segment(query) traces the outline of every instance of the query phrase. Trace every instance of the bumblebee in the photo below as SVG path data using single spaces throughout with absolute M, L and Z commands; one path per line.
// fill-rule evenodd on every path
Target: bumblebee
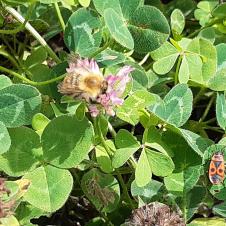
M 83 99 L 88 102 L 95 102 L 99 95 L 105 93 L 107 89 L 108 85 L 106 80 L 104 78 L 97 64 L 94 60 L 90 60 L 90 62 L 88 59 L 82 60 L 83 59 L 78 59 L 74 64 L 73 62 L 69 64 L 69 68 L 67 70 L 68 73 L 64 79 L 58 86 L 58 91 L 63 94 L 66 95 L 70 96 L 76 99 Z

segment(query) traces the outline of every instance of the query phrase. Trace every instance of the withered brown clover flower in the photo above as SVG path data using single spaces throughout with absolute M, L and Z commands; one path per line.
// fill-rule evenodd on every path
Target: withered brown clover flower
M 2 197 L 5 192 L 8 196 L 10 194 L 10 190 L 6 188 L 5 181 L 7 181 L 3 178 L 0 178 L 0 218 L 2 218 L 6 217 L 11 214 L 12 214 L 11 208 L 12 209 L 15 203 L 15 202 L 16 201 L 12 200 L 6 202 L 2 201 Z
M 158 202 L 154 202 L 147 205 L 145 205 L 139 208 L 134 210 L 130 218 L 125 224 L 125 225 L 132 226 L 185 226 L 184 220 L 183 219 L 179 214 L 174 211 L 173 211 L 166 205 Z
M 6 179 L 4 178 L 0 178 L 0 198 L 3 193 L 7 193 L 8 196 L 10 194 L 10 190 L 6 188 L 5 183 Z
M 88 183 L 86 185 L 88 189 L 88 193 L 92 196 L 96 197 L 99 201 L 101 205 L 101 209 L 107 206 L 111 203 L 114 203 L 115 200 L 114 193 L 108 188 L 107 187 L 103 188 L 99 185 L 98 181 L 98 177 L 96 177 L 88 181 Z
M 11 200 L 7 202 L 2 202 L 0 199 L 0 218 L 3 218 L 13 214 L 13 211 L 12 210 L 15 204 L 15 201 L 13 200 Z

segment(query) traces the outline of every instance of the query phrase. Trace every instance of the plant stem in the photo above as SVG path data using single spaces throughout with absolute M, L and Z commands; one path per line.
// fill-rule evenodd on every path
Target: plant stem
M 204 126 L 203 129 L 211 130 L 214 131 L 224 134 L 225 132 L 218 127 L 206 126 Z
M 13 54 L 14 58 L 13 56 L 14 62 L 15 60 L 18 65 L 17 68 L 19 69 L 19 73 L 22 72 L 23 72 L 29 76 L 31 77 L 31 72 L 29 71 L 25 71 L 25 69 L 23 63 L 22 64 L 21 60 L 23 57 L 23 51 L 22 54 L 20 57 L 16 58 L 14 57 L 18 55 L 11 46 L 7 40 L 7 38 L 6 40 L 3 34 L 1 37 L 5 44 L 9 49 L 11 53 L 10 57 L 11 55 L 11 58 Z M 25 44 L 25 43 L 22 43 L 23 47 L 24 49 L 25 47 L 24 48 Z
M 94 126 L 95 126 L 100 139 L 101 143 L 105 149 L 111 159 L 111 155 L 112 155 L 110 150 L 106 143 L 105 139 L 102 133 L 99 121 L 99 118 L 95 118 L 97 119 L 94 119 Z M 124 194 L 128 202 L 133 209 L 134 207 L 133 203 L 129 195 L 126 184 L 125 184 L 121 174 L 119 173 L 117 169 L 115 169 L 115 171 L 117 175 L 117 177 L 122 188 Z
M 126 184 L 124 182 L 122 175 L 119 173 L 118 172 L 116 168 L 115 170 L 117 174 L 117 177 L 122 187 L 123 192 L 127 200 L 127 201 L 130 205 L 133 210 L 135 206 L 134 207 L 133 201 L 132 201 L 128 192 Z
M 187 193 L 183 192 L 182 203 L 182 209 L 183 217 L 186 223 L 187 219 L 187 211 L 186 206 L 187 208 L 186 194 Z
M 81 188 L 81 180 L 78 175 L 76 171 L 78 169 L 72 168 L 70 171 L 72 175 L 75 179 L 75 181 Z
M 16 28 L 12 30 L 0 30 L 0 33 L 3 34 L 15 34 L 23 30 L 24 28 L 24 23 L 22 24 Z
M 178 78 L 180 66 L 182 61 L 183 57 L 184 56 L 180 55 L 177 63 L 175 75 L 174 82 L 175 86 L 178 82 Z
M 203 122 L 204 124 L 208 124 L 212 123 L 216 121 L 216 117 L 213 118 Z
M 194 37 L 201 31 L 205 28 L 207 27 L 201 27 L 201 28 L 195 31 L 187 36 L 189 38 L 193 38 Z
M 13 58 L 15 57 L 13 57 L 6 51 L 0 48 L 0 55 L 4 56 L 5 57 L 9 60 L 10 60 L 13 65 L 19 69 L 19 65 L 15 59 Z
M 61 13 L 59 6 L 57 2 L 55 2 L 54 5 L 58 18 L 61 25 L 63 32 L 65 29 L 65 25 L 64 20 Z
M 115 139 L 116 135 L 116 132 L 110 122 L 108 122 L 108 129 L 114 139 Z
M 221 20 L 217 18 L 218 19 L 213 19 L 210 23 L 203 27 L 202 27 L 199 29 L 188 35 L 187 38 L 192 38 L 196 36 L 199 32 L 206 28 L 210 27 L 216 23 L 220 22 Z
M 39 33 L 33 28 L 29 22 L 28 21 L 25 25 L 25 27 L 33 36 L 46 50 L 48 53 L 56 63 L 61 63 L 61 61 L 57 56 L 53 50 L 51 49 L 47 43 Z M 10 13 L 21 23 L 25 23 L 25 20 L 15 9 L 8 6 L 6 6 L 5 9 Z
M 99 211 L 99 213 L 104 220 L 106 221 L 107 225 L 108 226 L 114 226 L 114 225 L 103 212 Z
M 35 5 L 35 3 L 34 3 L 30 5 L 28 9 L 26 17 L 23 23 L 21 25 L 16 28 L 12 30 L 0 30 L 0 33 L 3 34 L 15 34 L 23 30 L 24 29 L 26 24 L 31 16 L 33 10 Z
M 134 172 L 130 167 L 125 167 L 123 168 L 118 170 L 119 173 L 122 174 L 130 174 Z M 117 175 L 117 173 L 115 172 L 110 173 L 113 175 Z
M 152 67 L 154 62 L 152 60 L 148 65 L 144 67 L 146 71 L 150 70 Z
M 150 53 L 149 53 L 144 56 L 144 57 L 138 64 L 141 66 L 146 62 L 150 55 Z
M 105 43 L 105 44 L 92 54 L 91 53 L 90 58 L 94 58 L 96 56 L 104 50 L 107 49 L 108 45 L 109 47 L 110 45 L 113 41 L 111 38 L 110 40 Z
M 1 35 L 1 38 L 10 51 L 13 56 L 14 54 L 14 58 L 16 55 L 16 51 L 14 51 L 14 50 L 11 46 L 7 39 L 6 39 L 4 35 Z
M 0 67 L 0 71 L 5 72 L 16 77 L 29 84 L 34 86 L 38 86 L 47 85 L 53 83 L 62 79 L 67 75 L 65 74 L 64 74 L 55 78 L 41 82 L 36 82 L 29 79 L 9 69 L 5 68 L 1 66 Z
M 202 86 L 199 92 L 198 92 L 193 101 L 193 105 L 194 105 L 198 102 L 200 98 L 205 92 L 205 88 L 203 87 Z
M 128 161 L 129 164 L 131 168 L 136 169 L 137 166 L 137 162 L 133 156 L 132 155 Z
M 206 117 L 212 105 L 215 98 L 215 96 L 212 96 L 204 112 L 202 116 L 199 120 L 199 123 L 203 122 L 203 121 Z

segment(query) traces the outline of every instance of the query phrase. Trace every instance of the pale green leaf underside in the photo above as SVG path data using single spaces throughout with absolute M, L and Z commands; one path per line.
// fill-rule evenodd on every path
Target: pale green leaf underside
M 186 57 L 183 57 L 180 67 L 178 77 L 178 79 L 180 83 L 187 83 L 189 79 L 190 76 L 189 65 L 187 60 Z
M 42 3 L 45 4 L 49 4 L 53 3 L 60 2 L 60 0 L 38 0 Z
M 224 131 L 226 127 L 226 102 L 225 95 L 223 93 L 219 93 L 217 94 L 216 107 L 216 113 L 217 121 L 220 126 Z
M 103 147 L 99 145 L 97 146 L 96 146 L 95 150 L 97 162 L 99 164 L 102 171 L 107 173 L 111 173 L 113 171 L 112 162 L 109 156 L 104 147 Z
M 136 184 L 140 187 L 142 187 L 149 183 L 151 180 L 152 175 L 152 171 L 150 167 L 149 163 L 145 150 L 143 150 L 139 158 L 135 172 L 135 178 Z
M 179 56 L 179 53 L 175 53 L 175 54 L 170 55 L 160 59 L 156 62 L 153 64 L 153 68 L 154 70 L 157 74 L 161 74 L 162 75 L 167 73 L 171 70 L 174 65 L 176 61 L 178 56 Z
M 165 154 L 148 149 L 145 149 L 145 150 L 149 164 L 151 168 L 153 174 L 157 176 L 161 176 L 164 177 L 170 175 L 174 169 L 174 164 L 171 158 Z
M 182 10 L 176 9 L 172 12 L 171 17 L 171 29 L 178 34 L 181 34 L 185 26 L 185 19 L 183 13 L 180 11 Z
M 91 0 L 79 0 L 79 3 L 84 7 L 88 7 L 90 4 Z
M 124 129 L 121 129 L 117 134 L 115 139 L 115 143 L 117 148 L 114 154 L 112 161 L 113 166 L 116 168 L 120 167 L 121 166 L 138 150 L 140 146 L 139 143 L 135 137 L 128 131 Z
M 216 74 L 209 80 L 208 85 L 209 88 L 215 91 L 225 91 L 226 89 L 226 68 L 223 68 L 216 72 Z
M 165 42 L 161 47 L 156 50 L 151 52 L 151 57 L 156 61 L 153 65 L 153 68 L 156 73 L 161 74 L 165 74 L 169 72 L 173 67 L 179 55 L 179 51 L 170 43 L 169 42 Z
M 187 50 L 193 53 L 197 54 L 197 56 L 199 56 L 202 61 L 201 71 L 201 75 L 196 73 L 191 74 L 191 80 L 198 83 L 205 85 L 207 85 L 209 80 L 211 79 L 216 72 L 217 60 L 217 54 L 216 49 L 211 42 L 205 39 L 197 38 L 190 42 L 187 48 Z M 198 66 L 196 62 L 194 61 L 193 60 L 193 64 Z
M 126 162 L 130 157 L 131 156 L 139 149 L 139 146 L 137 147 L 131 148 L 133 147 L 123 148 L 117 149 L 115 153 L 114 154 L 112 161 L 113 166 L 114 168 L 118 168 L 124 164 L 126 163 Z
M 179 172 L 181 173 L 174 173 L 170 175 L 169 176 L 164 178 L 164 183 L 166 187 L 166 189 L 172 193 L 173 194 L 177 196 L 183 196 L 184 186 L 184 181 L 183 172 Z

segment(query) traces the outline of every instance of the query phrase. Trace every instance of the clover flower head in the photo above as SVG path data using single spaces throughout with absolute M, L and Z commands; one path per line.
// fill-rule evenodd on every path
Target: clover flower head
M 115 114 L 115 108 L 123 104 L 124 100 L 123 95 L 125 91 L 127 84 L 131 79 L 129 75 L 134 69 L 130 66 L 125 66 L 120 69 L 117 74 L 113 75 L 111 74 L 105 77 L 103 75 L 96 61 L 93 59 L 72 58 L 69 62 L 69 66 L 66 70 L 68 74 L 64 79 L 58 86 L 58 91 L 63 94 L 76 98 L 85 100 L 88 104 L 88 108 L 90 113 L 92 117 L 96 117 L 102 112 L 112 116 L 116 115 Z
M 99 115 L 100 111 L 95 104 L 91 104 L 90 106 L 89 104 L 89 111 L 92 117 L 97 117 Z
M 107 82 L 108 86 L 106 92 L 106 93 L 99 95 L 99 97 L 97 101 L 102 105 L 108 115 L 114 116 L 115 115 L 114 108 L 123 104 L 124 100 L 122 96 L 126 88 L 127 83 L 130 81 L 129 73 L 133 71 L 134 69 L 130 66 L 123 66 L 116 75 L 108 75 L 105 79 Z
M 104 78 L 107 84 L 107 90 L 103 93 L 98 96 L 96 100 L 97 104 L 90 104 L 88 107 L 92 117 L 97 117 L 101 111 L 101 108 L 107 114 L 114 117 L 115 113 L 114 108 L 123 104 L 124 101 L 123 94 L 125 91 L 127 83 L 131 80 L 129 73 L 133 71 L 134 69 L 130 66 L 123 66 L 116 75 L 109 75 Z M 93 66 L 93 68 L 97 68 L 99 66 Z M 95 65 L 94 61 L 93 61 L 92 65 Z M 88 63 L 84 64 L 86 65 L 87 64 L 88 66 Z
M 86 74 L 91 73 L 103 76 L 100 70 L 98 65 L 94 59 L 90 59 L 90 60 L 86 58 L 87 59 L 83 59 L 79 58 L 80 59 L 73 60 L 69 62 L 69 68 L 68 68 L 65 70 L 69 73 L 73 73 L 85 75 Z

